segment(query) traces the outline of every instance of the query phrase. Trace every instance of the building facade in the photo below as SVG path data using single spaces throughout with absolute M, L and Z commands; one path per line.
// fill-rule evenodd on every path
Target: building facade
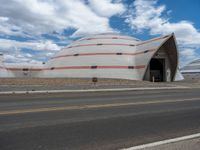
M 37 66 L 33 65 L 21 65 L 5 64 L 1 63 L 0 68 L 1 70 L 0 77 L 11 77 L 34 78 L 103 78 L 122 79 L 137 80 L 160 81 L 168 81 L 166 82 L 174 81 L 178 74 L 178 54 L 176 42 L 174 34 L 169 35 L 144 41 L 128 36 L 118 34 L 109 33 L 105 34 L 99 34 L 86 37 L 76 41 L 64 48 L 53 57 L 46 62 L 45 64 Z

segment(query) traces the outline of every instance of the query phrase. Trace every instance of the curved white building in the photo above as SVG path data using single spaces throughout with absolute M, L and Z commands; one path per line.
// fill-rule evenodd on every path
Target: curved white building
M 187 74 L 188 72 L 188 74 L 192 73 L 190 74 L 195 73 L 200 73 L 200 59 L 196 60 L 195 60 L 191 62 L 187 65 L 182 68 L 181 71 L 183 73 Z
M 187 78 L 200 78 L 200 59 L 196 59 L 198 60 L 195 60 L 191 62 L 185 66 L 181 69 L 181 73 Z
M 8 77 L 6 76 L 10 77 L 8 74 L 8 70 L 6 68 L 3 63 L 3 55 L 4 54 L 0 53 L 0 78 L 4 77 Z
M 7 77 L 12 77 L 8 75 L 11 74 L 17 77 L 28 77 L 51 78 L 94 78 L 92 77 L 101 78 L 125 79 L 134 80 L 144 80 L 167 81 L 174 81 L 176 74 L 178 66 L 178 55 L 176 43 L 175 39 L 174 34 L 168 35 L 163 37 L 152 39 L 145 41 L 141 41 L 135 38 L 128 36 L 117 34 L 107 33 L 109 34 L 100 34 L 86 37 L 74 42 L 70 45 L 63 49 L 59 52 L 42 66 L 35 66 L 11 67 L 7 66 L 4 68 L 0 68 L 1 69 L 5 69 L 9 72 Z

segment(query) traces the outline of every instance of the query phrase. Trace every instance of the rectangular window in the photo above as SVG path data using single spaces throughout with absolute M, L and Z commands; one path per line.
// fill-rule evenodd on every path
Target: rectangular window
M 25 71 L 29 71 L 29 69 L 28 68 L 24 68 L 21 70 Z
M 97 66 L 91 66 L 91 69 L 97 69 Z
M 99 46 L 104 45 L 101 43 L 96 44 Z
M 134 69 L 134 66 L 128 66 L 128 69 Z

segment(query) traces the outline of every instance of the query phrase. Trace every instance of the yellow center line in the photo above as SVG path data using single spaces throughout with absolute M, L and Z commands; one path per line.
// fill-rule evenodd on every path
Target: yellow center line
M 122 103 L 118 103 L 102 104 L 98 104 L 94 105 L 90 104 L 91 105 L 74 106 L 56 107 L 37 108 L 30 109 L 12 110 L 4 111 L 0 111 L 0 115 L 5 115 L 18 114 L 29 113 L 46 112 L 54 111 L 71 110 L 78 110 L 85 109 L 102 108 L 116 107 L 125 106 L 142 105 L 152 104 L 167 103 L 172 103 L 188 101 L 196 101 L 200 100 L 200 98 L 192 98 L 188 99 L 184 99 L 168 100 L 161 100 L 141 102 L 136 102 Z

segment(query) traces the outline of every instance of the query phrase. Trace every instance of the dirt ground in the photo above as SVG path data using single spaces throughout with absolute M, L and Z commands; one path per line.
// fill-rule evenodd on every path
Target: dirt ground
M 192 79 L 194 78 L 183 80 L 184 81 L 168 82 L 155 82 L 155 83 L 147 81 L 135 81 L 131 80 L 113 79 L 100 79 L 95 83 L 90 79 L 79 79 L 49 78 L 40 79 L 38 78 L 27 79 L 19 78 L 3 78 L 1 79 L 0 80 L 0 91 L 21 90 L 50 90 L 57 89 L 55 90 L 64 89 L 81 89 L 102 88 L 132 88 L 153 87 L 178 87 L 176 86 L 183 87 L 200 88 L 200 79 Z
M 100 85 L 132 85 L 145 86 L 150 85 L 148 86 L 155 85 L 170 85 L 169 83 L 159 82 L 161 83 L 156 82 L 154 83 L 147 81 L 140 81 L 116 79 L 97 79 L 97 82 L 95 83 L 91 80 L 93 79 L 73 79 L 55 78 L 45 78 L 41 79 L 37 78 L 28 79 L 18 78 L 4 78 L 0 79 L 0 85 L 37 85 L 43 85 L 52 86 L 50 85 L 56 86 L 77 85 L 91 85 L 95 84 Z

